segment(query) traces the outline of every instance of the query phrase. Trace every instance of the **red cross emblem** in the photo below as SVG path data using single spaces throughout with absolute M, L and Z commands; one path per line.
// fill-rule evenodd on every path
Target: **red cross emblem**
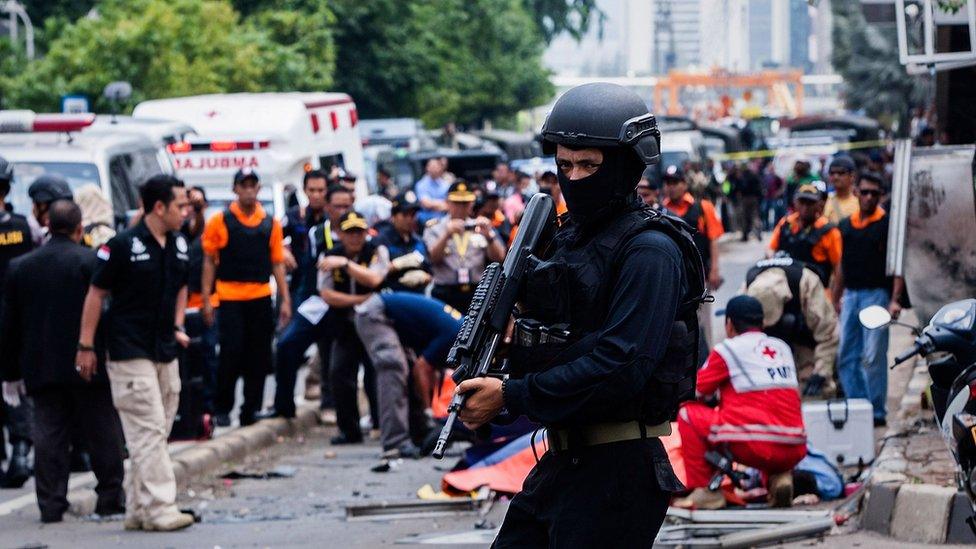
M 206 113 L 206 115 L 207 117 L 212 118 L 216 116 L 218 113 L 216 112 L 218 111 L 212 110 Z
M 775 360 L 777 355 L 777 351 L 768 345 L 765 345 L 760 353 L 770 360 Z

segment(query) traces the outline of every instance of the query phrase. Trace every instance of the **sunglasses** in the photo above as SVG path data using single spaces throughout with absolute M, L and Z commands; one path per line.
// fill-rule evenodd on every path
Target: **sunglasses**
M 869 196 L 881 196 L 882 192 L 880 190 L 870 189 L 859 189 L 859 193 L 862 195 Z
M 849 174 L 850 172 L 846 170 L 832 170 L 827 173 L 831 176 L 841 176 Z

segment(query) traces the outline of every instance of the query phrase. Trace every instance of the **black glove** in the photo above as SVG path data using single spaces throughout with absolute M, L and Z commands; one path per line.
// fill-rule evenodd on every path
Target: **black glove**
M 820 395 L 822 393 L 826 380 L 823 376 L 816 374 L 812 374 L 807 380 L 802 391 L 802 395 L 806 397 L 811 397 Z

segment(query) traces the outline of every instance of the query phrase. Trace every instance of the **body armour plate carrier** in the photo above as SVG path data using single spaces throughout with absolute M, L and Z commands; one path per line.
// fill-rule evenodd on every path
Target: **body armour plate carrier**
M 680 303 L 664 357 L 654 368 L 651 379 L 642 392 L 639 417 L 617 417 L 593 418 L 593 421 L 620 421 L 643 420 L 647 425 L 672 420 L 680 403 L 694 397 L 697 369 L 700 363 L 698 351 L 699 330 L 697 309 L 706 298 L 702 260 L 693 240 L 693 229 L 676 217 L 648 208 L 641 208 L 624 213 L 583 244 L 572 245 L 569 241 L 571 231 L 564 227 L 554 238 L 555 250 L 551 258 L 540 263 L 528 277 L 522 301 L 524 316 L 548 325 L 566 326 L 572 336 L 567 343 L 545 343 L 526 348 L 513 347 L 511 365 L 513 376 L 518 377 L 534 371 L 542 371 L 581 357 L 594 349 L 609 312 L 609 300 L 622 262 L 621 251 L 634 236 L 648 230 L 658 230 L 670 237 L 678 246 L 682 254 L 687 290 Z M 646 303 L 649 310 L 655 303 Z
M 774 268 L 782 269 L 785 273 L 789 289 L 792 295 L 791 299 L 784 304 L 781 318 L 774 324 L 763 329 L 766 334 L 784 340 L 791 344 L 797 344 L 809 347 L 816 347 L 816 342 L 805 320 L 800 297 L 800 285 L 804 269 L 810 267 L 803 263 L 788 257 L 777 257 L 757 262 L 746 274 L 746 287 L 750 286 L 759 275 L 767 270 Z
M 786 252 L 793 259 L 806 263 L 807 267 L 813 269 L 818 275 L 825 287 L 827 287 L 833 270 L 830 260 L 822 261 L 816 261 L 813 257 L 812 252 L 814 247 L 828 232 L 836 227 L 834 224 L 828 223 L 819 228 L 807 227 L 793 234 L 791 223 L 783 223 L 780 230 L 779 239 L 779 250 Z
M 272 266 L 270 248 L 270 241 L 273 224 L 271 216 L 266 216 L 258 225 L 251 227 L 242 224 L 228 208 L 223 215 L 228 234 L 227 246 L 220 250 L 220 260 L 216 272 L 218 280 L 227 281 L 254 282 L 264 283 L 269 281 L 272 273 Z

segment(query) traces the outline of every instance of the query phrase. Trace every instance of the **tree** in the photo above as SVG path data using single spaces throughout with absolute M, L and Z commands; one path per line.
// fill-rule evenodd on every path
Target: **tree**
M 595 21 L 602 25 L 606 15 L 596 6 L 596 0 L 523 0 L 525 8 L 532 16 L 537 26 L 543 34 L 546 43 L 550 43 L 552 39 L 565 31 L 578 41 L 589 30 L 591 23 Z
M 553 94 L 547 73 L 540 62 L 545 42 L 519 0 L 336 0 L 331 5 L 339 22 L 335 30 L 337 48 L 336 87 L 353 95 L 363 117 L 416 116 L 432 127 L 450 121 L 479 124 L 485 120 L 511 116 L 520 110 L 545 102 Z
M 868 115 L 888 123 L 897 122 L 900 133 L 907 132 L 911 107 L 924 103 L 926 96 L 926 87 L 921 80 L 908 75 L 898 58 L 896 37 L 893 32 L 883 32 L 876 27 L 867 25 L 859 2 L 831 2 L 834 23 L 832 63 L 846 83 L 845 100 L 848 107 L 854 110 L 863 110 Z
M 59 96 L 68 93 L 82 93 L 93 99 L 97 111 L 104 108 L 101 91 L 108 82 L 125 79 L 134 85 L 133 103 L 144 99 L 217 92 L 322 89 L 330 85 L 334 48 L 328 31 L 329 13 L 320 13 L 325 19 L 316 22 L 324 28 L 317 30 L 297 15 L 269 11 L 256 15 L 253 23 L 242 24 L 237 13 L 228 1 L 168 0 L 106 0 L 98 4 L 98 17 L 85 17 L 65 26 L 51 43 L 45 56 L 27 67 L 12 83 L 8 97 L 10 105 L 38 110 L 51 110 L 57 107 Z M 292 38 L 279 43 L 286 34 Z

